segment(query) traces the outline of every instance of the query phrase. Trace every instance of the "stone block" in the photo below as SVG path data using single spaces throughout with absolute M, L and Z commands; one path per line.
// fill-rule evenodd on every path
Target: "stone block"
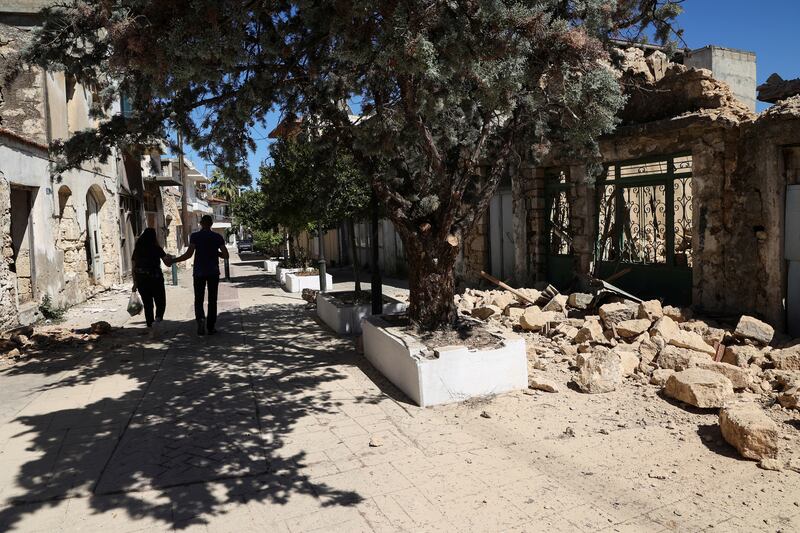
M 675 373 L 675 371 L 670 369 L 659 369 L 654 370 L 651 375 L 650 379 L 650 383 L 660 387 L 664 387 L 669 377 Z
M 668 344 L 681 348 L 684 348 L 700 352 L 706 353 L 712 356 L 716 355 L 716 350 L 707 344 L 700 335 L 691 331 L 679 330 L 669 339 Z
M 751 402 L 736 402 L 723 406 L 719 415 L 720 429 L 724 439 L 738 450 L 742 456 L 749 459 L 758 460 L 777 457 L 779 433 L 777 424 L 766 415 L 760 406 Z
M 545 326 L 556 318 L 556 313 L 541 311 L 537 306 L 528 307 L 518 321 L 523 330 L 535 332 L 541 331 Z
M 583 310 L 588 309 L 592 302 L 593 298 L 593 294 L 583 293 L 573 293 L 568 296 L 567 305 L 570 307 L 577 309 Z
M 667 396 L 690 405 L 701 408 L 718 408 L 723 406 L 734 393 L 730 380 L 718 373 L 698 368 L 692 368 L 672 374 L 667 380 L 664 391 Z
M 487 320 L 489 317 L 501 314 L 502 310 L 498 307 L 494 305 L 487 305 L 473 308 L 470 315 L 481 320 Z
M 758 348 L 750 345 L 732 345 L 730 346 L 726 346 L 722 360 L 723 362 L 744 368 L 748 367 L 751 360 L 757 357 L 759 353 Z
M 651 300 L 640 303 L 637 310 L 637 319 L 647 319 L 654 322 L 663 316 L 663 309 L 660 301 L 656 300 Z
M 605 338 L 602 326 L 598 320 L 594 319 L 587 319 L 584 323 L 583 327 L 579 330 L 575 337 L 575 342 L 579 344 L 586 343 L 605 343 L 607 339 Z
M 769 344 L 774 336 L 774 328 L 768 324 L 747 315 L 743 315 L 740 319 L 735 330 L 735 335 L 740 338 L 752 340 L 763 345 Z
M 567 295 L 558 294 L 550 300 L 543 308 L 542 310 L 546 312 L 564 313 L 566 310 L 567 301 L 568 297 Z
M 584 358 L 577 380 L 578 387 L 584 392 L 593 394 L 598 393 L 605 393 L 613 391 L 621 384 L 623 377 L 622 372 L 621 361 L 619 355 L 610 350 L 603 348 L 597 348 L 594 353 Z
M 636 337 L 645 332 L 647 332 L 651 325 L 651 321 L 648 319 L 634 319 L 630 320 L 626 320 L 619 322 L 616 326 L 616 331 L 619 336 L 625 338 L 631 338 Z
M 599 315 L 606 328 L 610 328 L 623 321 L 630 320 L 633 318 L 635 310 L 631 305 L 620 302 L 616 302 L 603 305 L 599 308 Z
M 673 319 L 665 315 L 656 321 L 650 331 L 651 337 L 659 337 L 663 339 L 665 343 L 668 343 L 671 338 L 677 334 L 680 330 L 677 324 Z
M 699 362 L 696 367 L 716 372 L 726 377 L 731 381 L 733 388 L 737 390 L 749 387 L 752 383 L 752 376 L 748 369 L 722 362 L 716 362 L 710 360 Z
M 704 353 L 669 345 L 661 350 L 656 360 L 659 367 L 679 371 L 684 370 L 712 360 Z
M 773 350 L 769 353 L 769 357 L 772 361 L 776 369 L 791 371 L 800 371 L 800 345 L 778 350 Z

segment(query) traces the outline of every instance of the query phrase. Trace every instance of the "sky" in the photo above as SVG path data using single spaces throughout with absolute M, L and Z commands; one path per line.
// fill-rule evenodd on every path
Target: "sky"
M 775 71 L 785 79 L 800 78 L 800 0 L 683 0 L 684 13 L 679 16 L 677 26 L 684 29 L 684 40 L 690 49 L 701 48 L 710 44 L 755 52 L 757 64 L 757 85 L 762 83 Z M 252 132 L 257 145 L 256 150 L 249 155 L 248 164 L 253 181 L 257 179 L 259 166 L 268 156 L 268 148 L 271 141 L 266 137 L 279 121 L 279 112 L 273 111 L 266 116 L 266 126 L 257 126 Z M 211 165 L 202 160 L 189 148 L 187 154 L 201 170 L 212 169 Z M 769 106 L 759 102 L 758 112 Z

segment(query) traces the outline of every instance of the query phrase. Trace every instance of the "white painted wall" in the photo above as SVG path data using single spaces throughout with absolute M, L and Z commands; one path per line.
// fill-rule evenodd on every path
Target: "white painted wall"
M 58 213 L 59 209 L 58 190 L 65 185 L 72 191 L 72 201 L 78 215 L 77 222 L 82 232 L 86 230 L 86 196 L 90 187 L 96 186 L 106 199 L 102 210 L 101 228 L 104 242 L 119 241 L 119 224 L 113 224 L 118 211 L 116 197 L 116 178 L 81 170 L 70 171 L 61 176 L 61 182 L 51 179 L 50 162 L 37 151 L 0 138 L 0 170 L 12 186 L 32 187 L 37 189 L 32 211 L 33 227 L 33 241 L 32 252 L 35 268 L 35 291 L 39 299 L 45 294 L 49 294 L 61 305 L 74 304 L 90 295 L 69 295 L 69 301 L 60 301 L 56 298 L 65 284 L 63 265 L 63 253 L 54 246 L 58 239 L 59 224 Z M 106 274 L 102 284 L 106 286 L 119 282 L 118 269 L 114 266 L 119 260 L 117 255 L 110 257 L 106 252 L 103 257 Z

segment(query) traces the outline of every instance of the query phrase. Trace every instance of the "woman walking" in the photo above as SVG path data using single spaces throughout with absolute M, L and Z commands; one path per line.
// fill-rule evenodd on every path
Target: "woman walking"
M 163 274 L 161 270 L 161 261 L 168 267 L 172 264 L 171 259 L 158 244 L 156 232 L 154 228 L 146 228 L 136 242 L 132 257 L 133 264 L 134 282 L 133 290 L 138 291 L 142 299 L 147 327 L 152 327 L 153 322 L 160 322 L 163 318 L 166 305 L 166 298 Z

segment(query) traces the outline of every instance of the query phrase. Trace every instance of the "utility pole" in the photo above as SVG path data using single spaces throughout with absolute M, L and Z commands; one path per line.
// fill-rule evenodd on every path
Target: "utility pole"
M 183 142 L 183 135 L 176 121 L 177 115 L 174 111 L 170 116 L 173 120 L 176 127 L 178 147 L 179 151 L 178 156 L 180 179 L 182 187 L 181 202 L 181 212 L 182 238 L 184 247 L 188 247 L 191 225 L 189 221 L 188 198 L 188 191 L 186 175 L 184 167 Z

